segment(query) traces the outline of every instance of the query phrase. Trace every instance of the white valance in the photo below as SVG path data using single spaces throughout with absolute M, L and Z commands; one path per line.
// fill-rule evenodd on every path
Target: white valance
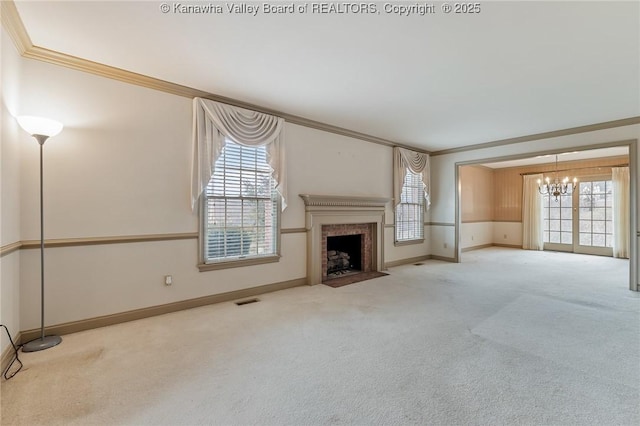
M 286 209 L 286 176 L 284 152 L 284 119 L 282 118 L 201 98 L 193 98 L 193 153 L 191 202 L 194 210 L 200 197 L 213 175 L 215 163 L 221 154 L 224 147 L 226 138 L 241 145 L 248 146 L 266 146 L 267 156 L 267 161 L 272 170 L 272 176 L 275 181 L 276 189 L 282 198 L 282 210 Z
M 424 187 L 424 192 L 427 209 L 430 205 L 430 160 L 428 154 L 422 153 L 399 147 L 394 147 L 394 207 L 401 203 L 401 199 L 402 189 L 408 168 L 412 173 L 417 174 L 422 173 L 422 180 Z

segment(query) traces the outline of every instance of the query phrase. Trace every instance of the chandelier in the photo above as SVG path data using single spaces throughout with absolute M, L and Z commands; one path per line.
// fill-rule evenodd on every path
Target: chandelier
M 568 177 L 566 177 L 560 182 L 558 178 L 558 155 L 556 155 L 555 168 L 555 178 L 552 184 L 550 177 L 546 177 L 543 183 L 539 178 L 537 181 L 539 189 L 540 194 L 545 195 L 551 195 L 555 197 L 555 201 L 557 202 L 560 195 L 564 195 L 568 193 L 570 186 L 572 191 L 576 188 L 577 178 L 573 179 L 571 184 Z

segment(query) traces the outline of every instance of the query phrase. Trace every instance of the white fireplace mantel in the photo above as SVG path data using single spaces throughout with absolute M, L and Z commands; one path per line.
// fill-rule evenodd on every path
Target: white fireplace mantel
M 378 197 L 344 196 L 336 196 L 300 194 L 305 203 L 307 240 L 307 280 L 309 285 L 320 284 L 322 280 L 322 225 L 357 224 L 373 223 L 375 225 L 373 239 L 372 270 L 379 271 L 384 267 L 384 236 L 385 208 L 390 199 Z
M 386 205 L 390 200 L 389 198 L 373 197 L 340 196 L 312 195 L 308 194 L 301 194 L 299 195 L 303 200 L 308 211 L 310 207 L 344 207 L 353 208 L 357 207 L 378 208 L 384 209 Z

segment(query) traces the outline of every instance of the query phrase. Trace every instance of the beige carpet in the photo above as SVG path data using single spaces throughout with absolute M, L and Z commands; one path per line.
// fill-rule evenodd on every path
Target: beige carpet
M 57 424 L 62 425 L 229 424 L 247 425 L 386 424 L 531 424 L 628 425 L 640 423 L 640 295 L 627 290 L 628 261 L 610 258 L 493 248 L 466 253 L 462 265 L 427 260 L 422 266 L 409 265 L 390 269 L 390 275 L 335 289 L 321 285 L 291 289 L 260 296 L 260 302 L 238 307 L 230 302 L 65 336 L 62 345 L 39 353 L 22 354 L 24 370 L 1 387 L 1 425 Z

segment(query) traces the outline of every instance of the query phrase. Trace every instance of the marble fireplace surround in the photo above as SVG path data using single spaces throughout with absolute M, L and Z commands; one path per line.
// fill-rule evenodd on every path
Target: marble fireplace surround
M 307 284 L 313 285 L 322 283 L 323 277 L 322 246 L 323 242 L 322 225 L 372 224 L 371 271 L 380 271 L 384 264 L 384 237 L 385 207 L 390 198 L 347 196 L 335 196 L 300 194 L 305 204 L 305 226 L 307 233 Z

